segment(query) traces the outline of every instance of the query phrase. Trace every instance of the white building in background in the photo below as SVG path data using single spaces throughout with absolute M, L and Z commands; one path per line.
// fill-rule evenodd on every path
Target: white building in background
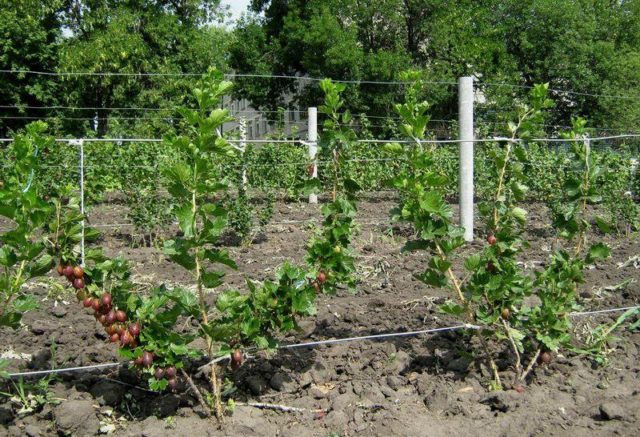
M 307 120 L 306 107 L 303 111 L 298 108 L 290 109 L 286 109 L 279 114 L 277 111 L 261 112 L 252 107 L 247 99 L 234 100 L 226 97 L 222 105 L 238 120 L 243 117 L 246 121 L 246 134 L 248 140 L 257 139 L 264 139 L 267 135 L 278 133 L 278 117 L 282 116 L 283 132 L 285 136 L 306 136 L 307 128 Z M 237 130 L 239 126 L 239 122 L 236 121 L 224 124 L 223 129 L 226 132 Z

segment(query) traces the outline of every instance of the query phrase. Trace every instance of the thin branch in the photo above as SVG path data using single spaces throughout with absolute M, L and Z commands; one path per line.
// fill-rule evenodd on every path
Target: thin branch
M 212 418 L 212 413 L 209 407 L 206 403 L 200 391 L 194 383 L 190 376 L 181 368 L 182 375 L 183 375 L 194 392 L 199 402 L 203 408 L 208 418 Z
M 503 319 L 501 319 L 504 328 L 514 353 L 516 357 L 516 365 L 515 363 L 516 370 L 516 374 L 515 381 L 519 380 L 522 371 L 521 358 L 519 351 L 515 342 L 510 332 L 510 327 L 508 323 Z
M 522 375 L 520 379 L 521 381 L 525 381 L 528 375 L 532 370 L 540 354 L 541 350 L 542 349 L 538 348 L 535 353 L 528 366 L 524 373 Z
M 252 402 L 242 403 L 238 402 L 237 405 L 243 406 L 247 406 L 262 409 L 266 409 L 285 412 L 299 412 L 322 413 L 326 413 L 326 410 L 322 409 L 310 409 L 298 407 L 287 406 L 278 404 L 262 403 Z
M 224 422 L 224 416 L 221 403 L 221 395 L 220 391 L 218 378 L 216 372 L 216 368 L 215 370 L 216 365 L 215 364 L 211 366 L 211 372 L 210 379 L 214 395 L 214 399 L 216 414 L 217 417 L 220 422 Z
M 465 307 L 469 323 L 474 325 L 475 321 L 475 317 L 468 301 L 464 296 L 460 285 L 450 266 L 447 271 L 447 272 L 461 302 Z M 497 366 L 494 361 L 489 347 L 486 341 L 482 336 L 482 333 L 479 333 L 478 337 L 481 343 L 492 371 L 496 384 L 500 386 L 502 385 Z M 436 249 L 441 259 L 446 261 L 446 256 L 438 243 L 436 243 Z

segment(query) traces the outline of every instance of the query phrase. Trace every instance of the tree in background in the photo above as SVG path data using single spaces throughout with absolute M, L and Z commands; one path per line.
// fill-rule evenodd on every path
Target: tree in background
M 534 83 L 550 83 L 550 95 L 557 103 L 546 122 L 555 125 L 568 124 L 570 117 L 583 116 L 597 125 L 631 132 L 640 123 L 640 1 L 544 0 L 252 0 L 249 13 L 232 32 L 217 24 L 225 13 L 217 0 L 15 0 L 0 2 L 0 69 L 131 74 L 126 76 L 57 76 L 0 73 L 0 105 L 21 107 L 0 109 L 0 133 L 4 136 L 38 117 L 58 117 L 48 121 L 54 132 L 75 136 L 88 135 L 97 122 L 98 135 L 158 135 L 176 127 L 174 108 L 189 99 L 187 89 L 197 76 L 138 75 L 148 73 L 177 74 L 186 72 L 200 74 L 211 66 L 243 73 L 313 76 L 366 82 L 348 85 L 343 94 L 352 114 L 393 114 L 393 103 L 403 96 L 405 86 L 372 84 L 365 81 L 396 81 L 401 70 L 418 68 L 428 86 L 420 98 L 431 102 L 433 120 L 457 118 L 455 80 L 462 75 L 476 75 L 488 102 L 476 111 L 479 122 L 499 122 L 511 118 L 517 103 Z M 273 110 L 288 103 L 290 94 L 300 106 L 317 105 L 322 98 L 316 82 L 254 77 L 238 80 L 237 96 L 249 98 L 258 108 Z M 107 107 L 153 107 L 160 111 L 130 110 L 110 111 Z M 27 106 L 71 106 L 97 109 L 34 109 Z M 573 90 L 579 93 L 565 93 L 556 90 Z M 494 85 L 501 83 L 513 84 L 517 87 Z
M 130 76 L 71 76 L 66 79 L 68 90 L 67 99 L 79 106 L 103 108 L 114 107 L 149 107 L 165 109 L 161 111 L 124 111 L 114 113 L 108 110 L 86 111 L 85 116 L 98 116 L 98 134 L 103 136 L 107 132 L 130 130 L 133 124 L 151 131 L 164 131 L 173 122 L 174 108 L 183 102 L 189 85 L 211 65 L 219 67 L 224 66 L 224 31 L 209 25 L 218 15 L 219 0 L 152 1 L 148 0 L 87 0 L 73 3 L 66 13 L 66 23 L 72 34 L 61 46 L 60 69 L 66 71 L 82 71 L 100 73 L 113 72 L 134 74 Z M 145 76 L 146 73 L 177 74 L 195 72 L 196 76 Z M 128 120 L 116 120 L 116 118 L 145 117 L 133 123 Z
M 605 126 L 629 131 L 635 129 L 640 121 L 640 114 L 637 103 L 640 97 L 640 2 L 636 0 L 615 2 L 582 0 L 574 1 L 529 0 L 508 2 L 508 6 L 498 12 L 505 29 L 504 33 L 508 54 L 512 58 L 522 83 L 526 85 L 549 82 L 551 89 L 574 90 L 580 94 L 550 92 L 558 104 L 552 114 L 555 120 L 568 124 L 572 116 L 582 116 L 589 119 L 597 126 Z M 625 96 L 620 99 L 606 96 Z
M 37 111 L 36 116 L 59 115 L 58 130 L 66 134 L 81 136 L 94 128 L 94 118 L 97 118 L 97 132 L 99 136 L 122 134 L 131 135 L 164 132 L 175 122 L 174 108 L 184 102 L 188 95 L 187 88 L 210 66 L 225 67 L 227 31 L 215 23 L 223 16 L 218 0 L 47 0 L 43 2 L 28 0 L 18 0 L 0 6 L 1 28 L 6 36 L 0 54 L 0 69 L 25 69 L 43 71 L 104 73 L 125 73 L 120 76 L 86 75 L 46 76 L 25 75 L 17 82 L 15 75 L 2 75 L 2 104 L 56 105 L 92 108 L 84 110 Z M 160 111 L 129 110 L 111 111 L 112 107 L 159 107 Z M 24 119 L 2 126 L 14 129 L 26 124 Z M 171 76 L 179 73 L 194 73 L 194 76 Z M 170 75 L 144 75 L 151 72 Z
M 461 75 L 476 75 L 481 82 L 517 84 L 524 87 L 484 86 L 483 90 L 488 97 L 487 114 L 480 114 L 483 120 L 497 121 L 510 117 L 515 109 L 514 100 L 521 99 L 532 84 L 550 82 L 551 95 L 558 103 L 550 115 L 550 123 L 566 124 L 571 116 L 586 116 L 597 124 L 631 131 L 640 121 L 640 112 L 636 105 L 640 92 L 640 0 L 613 2 L 582 0 L 485 0 L 254 0 L 249 7 L 254 13 L 239 23 L 230 51 L 230 65 L 240 73 L 293 74 L 355 80 L 393 81 L 408 67 L 420 68 L 426 82 L 454 82 Z M 253 80 L 240 82 L 239 93 L 261 107 L 274 107 L 283 103 L 282 94 L 293 91 L 304 105 L 318 103 L 317 87 L 295 88 L 292 82 L 279 79 L 265 79 L 258 83 Z M 349 86 L 344 95 L 353 113 L 392 113 L 391 102 L 403 92 L 400 86 L 361 84 Z M 432 102 L 433 118 L 455 118 L 455 85 L 432 83 L 424 98 Z M 579 94 L 557 93 L 556 89 L 583 92 Z M 625 96 L 621 99 L 587 94 Z
M 23 70 L 54 71 L 57 65 L 59 42 L 62 33 L 59 15 L 63 5 L 62 0 L 16 0 L 0 4 L 0 68 L 10 70 Z M 37 117 L 46 116 L 42 110 L 27 108 L 27 106 L 56 106 L 60 96 L 59 82 L 50 77 L 25 74 L 16 75 L 0 74 L 0 106 L 20 106 L 21 109 L 0 108 L 0 134 L 5 137 L 8 131 L 16 130 L 32 121 L 29 117 Z

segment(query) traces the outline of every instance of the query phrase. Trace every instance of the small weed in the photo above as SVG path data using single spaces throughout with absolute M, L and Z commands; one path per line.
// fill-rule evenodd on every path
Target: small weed
M 165 418 L 165 428 L 171 429 L 175 429 L 177 425 L 176 422 L 176 420 L 174 416 L 169 416 Z

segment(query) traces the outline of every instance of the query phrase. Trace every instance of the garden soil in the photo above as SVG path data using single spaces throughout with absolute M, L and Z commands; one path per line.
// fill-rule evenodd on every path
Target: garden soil
M 254 436 L 530 436 L 640 435 L 640 334 L 617 330 L 606 367 L 595 366 L 589 358 L 571 353 L 556 356 L 548 366 L 536 367 L 522 394 L 512 389 L 508 350 L 497 358 L 507 390 L 489 391 L 490 375 L 481 358 L 474 338 L 461 331 L 282 350 L 271 354 L 255 353 L 237 372 L 226 371 L 228 395 L 236 402 L 233 411 L 222 426 L 206 418 L 196 398 L 184 380 L 175 394 L 146 392 L 144 381 L 125 366 L 94 371 L 60 374 L 49 383 L 50 396 L 59 401 L 22 416 L 6 397 L 0 397 L 0 435 L 92 435 L 100 433 L 121 436 Z M 411 276 L 426 267 L 424 253 L 400 253 L 409 232 L 407 227 L 389 224 L 388 211 L 396 204 L 393 198 L 380 195 L 362 201 L 359 207 L 360 230 L 355 241 L 359 281 L 356 295 L 341 290 L 337 296 L 319 296 L 317 315 L 302 321 L 300 331 L 280 340 L 283 344 L 452 326 L 461 322 L 439 312 L 437 306 L 445 301 L 449 291 L 426 286 Z M 10 371 L 32 370 L 92 365 L 119 361 L 118 353 L 89 312 L 83 309 L 72 295 L 56 299 L 43 284 L 36 284 L 33 290 L 43 301 L 40 309 L 26 314 L 19 330 L 0 329 L 0 354 L 10 360 Z M 250 247 L 229 245 L 231 256 L 238 262 L 239 270 L 227 272 L 226 287 L 244 290 L 246 279 L 261 280 L 271 277 L 275 268 L 286 260 L 303 263 L 306 243 L 321 216 L 318 205 L 279 202 L 272 222 Z M 635 236 L 603 237 L 613 248 L 613 257 L 589 269 L 580 290 L 580 303 L 587 311 L 640 304 L 640 240 Z M 135 282 L 147 288 L 160 283 L 189 286 L 189 274 L 167 261 L 156 247 L 138 247 L 136 238 L 127 227 L 105 227 L 100 243 L 109 256 L 122 255 L 132 262 Z M 527 237 L 532 242 L 521 260 L 528 270 L 543 267 L 556 243 L 544 206 L 530 205 Z M 126 210 L 116 199 L 93 208 L 88 220 L 95 225 L 123 222 Z M 612 323 L 621 313 L 575 318 L 575 336 L 584 340 L 598 324 Z M 462 256 L 483 246 L 480 239 L 463 250 L 454 268 L 460 273 Z M 196 377 L 196 383 L 205 389 L 207 381 Z M 272 405 L 274 409 L 257 408 L 256 403 Z M 192 329 L 190 321 L 184 320 L 184 329 Z

